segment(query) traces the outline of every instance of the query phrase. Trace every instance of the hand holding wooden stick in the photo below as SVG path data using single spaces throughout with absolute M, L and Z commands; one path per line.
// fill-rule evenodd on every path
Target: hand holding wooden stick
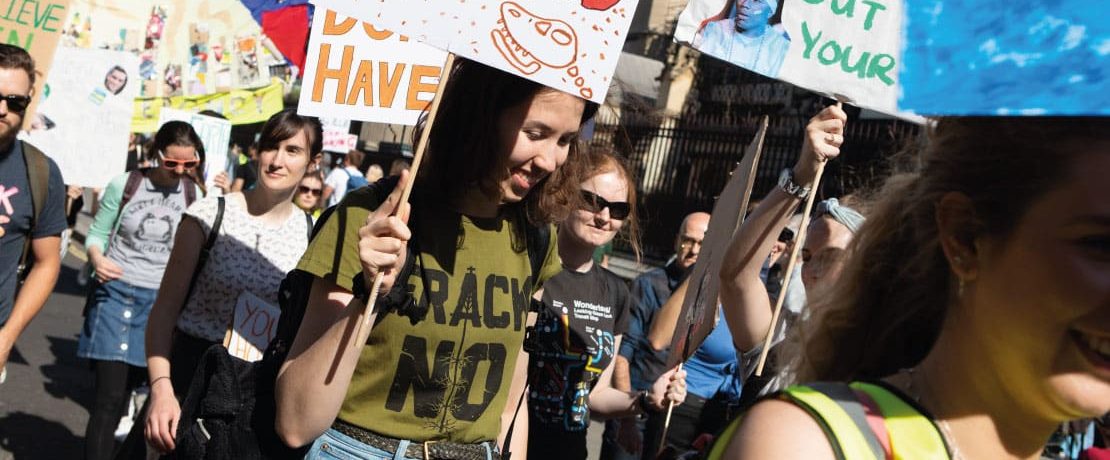
M 755 375 L 761 376 L 775 335 L 775 331 L 786 295 L 791 283 L 793 272 L 797 267 L 797 260 L 805 239 L 813 206 L 825 167 L 829 160 L 839 155 L 844 133 L 846 115 L 842 112 L 842 104 L 838 101 L 835 107 L 828 107 L 812 119 L 808 126 L 802 155 L 795 169 L 796 178 L 809 176 L 809 168 L 814 168 L 812 175 L 813 179 L 811 184 L 798 234 L 789 257 L 780 293 L 774 307 L 770 326 L 765 337 Z
M 417 145 L 410 171 L 413 177 L 405 183 L 400 198 L 400 204 L 407 204 L 410 196 L 415 177 L 418 171 L 428 143 L 428 139 L 434 123 L 441 99 L 452 69 L 455 57 L 454 53 L 448 53 L 440 75 L 438 86 Z M 384 272 L 378 272 L 374 279 L 364 311 L 360 314 L 358 325 L 354 332 L 354 337 L 359 337 L 362 329 L 369 329 L 372 316 L 382 285 L 385 276 Z M 402 208 L 399 204 L 397 209 Z

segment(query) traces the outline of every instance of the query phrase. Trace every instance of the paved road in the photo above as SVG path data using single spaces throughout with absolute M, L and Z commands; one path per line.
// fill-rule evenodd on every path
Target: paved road
M 16 344 L 9 361 L 7 382 L 0 386 L 0 459 L 62 459 L 81 458 L 84 432 L 93 395 L 93 375 L 86 361 L 76 356 L 78 334 L 82 325 L 81 311 L 84 304 L 84 289 L 76 285 L 74 278 L 83 261 L 69 255 L 64 261 L 58 284 L 53 295 Z

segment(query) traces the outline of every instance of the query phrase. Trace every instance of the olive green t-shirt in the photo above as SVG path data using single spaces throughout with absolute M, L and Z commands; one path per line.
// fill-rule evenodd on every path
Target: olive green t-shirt
M 362 353 L 338 419 L 388 437 L 417 441 L 440 440 L 468 443 L 496 440 L 522 341 L 533 290 L 561 270 L 554 237 L 550 241 L 536 287 L 532 284 L 529 259 L 523 244 L 513 244 L 512 228 L 515 221 L 507 216 L 484 219 L 464 216 L 440 206 L 416 206 L 409 223 L 414 240 L 410 257 L 416 257 L 408 283 L 415 304 L 379 313 Z M 349 290 L 362 271 L 358 256 L 358 232 L 375 203 L 368 187 L 348 195 L 313 240 L 298 267 Z

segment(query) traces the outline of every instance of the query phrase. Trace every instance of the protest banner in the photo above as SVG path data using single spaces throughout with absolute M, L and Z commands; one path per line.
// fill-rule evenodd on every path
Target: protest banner
M 324 8 L 327 2 L 319 2 L 313 22 L 308 55 L 298 109 L 299 114 L 323 117 L 340 117 L 353 120 L 410 125 L 414 125 L 435 92 L 445 52 L 398 34 L 378 29 L 371 25 Z
M 898 74 L 903 41 L 903 0 L 808 0 L 789 2 L 782 0 L 692 0 L 681 14 L 676 27 L 675 40 L 715 57 L 771 78 L 776 78 L 855 105 L 894 115 L 909 116 L 898 111 Z
M 190 124 L 201 139 L 206 153 L 205 162 L 205 170 L 203 176 L 208 190 L 215 192 L 219 190 L 213 183 L 215 176 L 224 171 L 228 171 L 228 164 L 234 164 L 228 157 L 231 130 L 232 124 L 227 120 L 182 110 L 169 108 L 163 108 L 159 114 L 159 127 L 169 121 L 182 121 Z
M 0 0 L 0 35 L 4 43 L 25 49 L 33 58 L 36 70 L 39 74 L 36 81 L 32 102 L 24 115 L 24 129 L 30 129 L 31 118 L 36 112 L 41 101 L 41 97 L 45 92 L 45 87 L 63 29 L 63 23 L 67 15 L 71 0 Z
M 900 74 L 903 92 L 898 108 L 930 115 L 1110 115 L 1110 93 L 1106 90 L 1110 79 L 1110 23 L 1107 19 L 1110 9 L 1104 0 L 1064 0 L 1052 2 L 979 0 L 975 1 L 928 0 L 907 3 L 906 43 Z
M 225 334 L 223 344 L 231 356 L 250 362 L 261 360 L 263 352 L 276 334 L 278 321 L 281 314 L 280 308 L 269 303 L 248 291 L 243 291 L 236 303 L 231 323 Z
M 687 360 L 714 329 L 718 308 L 718 294 L 720 286 L 719 272 L 722 262 L 735 231 L 743 222 L 754 184 L 757 169 L 768 127 L 769 119 L 765 116 L 757 133 L 745 151 L 742 161 L 737 165 L 714 205 L 698 258 L 688 278 L 689 283 L 670 345 L 666 369 L 670 369 Z
M 133 132 L 148 133 L 155 132 L 160 125 L 160 113 L 163 108 L 169 108 L 190 111 L 212 110 L 225 116 L 232 125 L 248 124 L 265 122 L 274 114 L 283 109 L 283 83 L 275 78 L 269 86 L 251 89 L 241 89 L 203 95 L 149 98 L 137 98 L 133 101 L 135 107 L 131 122 L 131 128 Z
M 84 48 L 101 48 L 133 52 L 140 57 L 140 77 L 143 97 L 195 96 L 267 85 L 271 78 L 271 67 L 286 63 L 284 57 L 262 33 L 262 29 L 242 2 L 222 0 L 72 0 L 71 12 L 65 26 L 64 44 Z
M 603 103 L 637 5 L 637 0 L 592 0 L 552 2 L 517 0 L 472 0 L 465 2 L 444 2 L 420 0 L 331 0 L 328 4 L 336 11 L 411 37 L 456 54 L 595 102 Z
M 106 50 L 93 50 L 59 47 L 56 52 L 57 62 L 64 62 L 65 69 L 49 75 L 38 112 L 29 117 L 30 130 L 25 137 L 27 141 L 41 150 L 57 162 L 66 184 L 98 188 L 103 187 L 114 177 L 124 172 L 133 106 L 132 100 L 138 92 L 138 85 L 134 77 L 138 72 L 139 59 L 131 53 Z

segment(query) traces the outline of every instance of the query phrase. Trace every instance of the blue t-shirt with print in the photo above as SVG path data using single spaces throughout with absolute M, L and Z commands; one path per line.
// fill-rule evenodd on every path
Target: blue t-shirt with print
M 23 157 L 22 142 L 16 141 L 0 155 L 0 221 L 9 220 L 0 224 L 5 233 L 0 238 L 0 326 L 5 325 L 12 311 L 17 285 L 17 270 L 27 235 L 31 233 L 33 206 L 26 165 Z M 49 160 L 50 170 L 47 200 L 31 237 L 38 238 L 60 235 L 66 227 L 64 210 L 65 186 L 59 169 L 53 160 Z

